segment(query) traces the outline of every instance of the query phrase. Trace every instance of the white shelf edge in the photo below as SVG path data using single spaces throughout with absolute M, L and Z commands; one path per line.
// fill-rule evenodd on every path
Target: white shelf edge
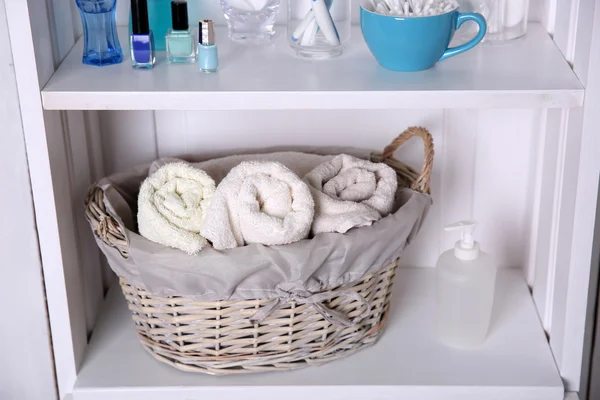
M 476 96 L 473 91 L 441 91 L 433 94 L 423 91 L 379 92 L 342 91 L 326 93 L 327 100 L 323 102 L 324 92 L 230 92 L 224 93 L 204 92 L 135 92 L 89 92 L 77 106 L 79 110 L 154 110 L 177 111 L 209 110 L 217 111 L 240 110 L 308 110 L 321 109 L 330 110 L 447 109 L 475 108 L 479 109 L 522 108 L 575 108 L 582 107 L 585 93 L 584 88 L 571 90 L 541 91 L 511 91 L 499 94 L 498 91 L 478 91 Z M 73 99 L 81 96 L 75 92 L 53 92 L 42 91 L 45 110 L 66 110 L 73 109 Z M 142 102 L 138 101 L 141 96 L 147 98 Z

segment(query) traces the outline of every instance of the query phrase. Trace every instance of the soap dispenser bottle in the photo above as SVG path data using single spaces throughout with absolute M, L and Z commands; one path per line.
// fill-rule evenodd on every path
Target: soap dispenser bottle
M 491 256 L 480 250 L 479 243 L 473 240 L 473 232 L 477 224 L 475 221 L 462 221 L 445 227 L 445 231 L 461 231 L 461 239 L 455 243 L 454 249 L 444 252 L 438 260 L 436 267 L 437 311 L 437 329 L 441 340 L 451 346 L 459 348 L 468 348 L 476 346 L 484 342 L 487 334 L 491 318 L 497 269 Z

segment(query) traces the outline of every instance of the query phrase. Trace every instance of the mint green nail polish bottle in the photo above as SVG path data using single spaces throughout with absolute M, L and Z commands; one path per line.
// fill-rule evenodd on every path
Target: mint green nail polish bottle
M 187 1 L 181 0 L 175 0 L 171 2 L 172 25 L 172 29 L 169 29 L 165 38 L 168 63 L 179 63 L 177 64 L 194 63 L 196 60 L 196 41 L 193 32 L 189 27 Z

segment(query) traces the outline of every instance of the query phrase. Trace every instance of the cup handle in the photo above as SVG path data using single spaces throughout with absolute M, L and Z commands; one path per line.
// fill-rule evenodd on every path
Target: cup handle
M 467 21 L 475 21 L 479 27 L 479 31 L 473 39 L 466 43 L 459 46 L 447 49 L 442 56 L 439 61 L 441 61 L 448 58 L 459 54 L 469 50 L 476 46 L 484 37 L 487 31 L 487 24 L 484 16 L 478 13 L 459 13 L 456 24 L 456 30 L 460 29 L 463 23 Z

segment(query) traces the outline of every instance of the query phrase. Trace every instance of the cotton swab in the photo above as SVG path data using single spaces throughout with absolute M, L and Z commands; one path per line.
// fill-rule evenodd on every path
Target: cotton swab
M 384 15 L 389 15 L 391 10 L 388 8 L 387 7 L 385 3 L 378 3 L 376 7 L 376 12 L 377 12 Z
M 319 27 L 315 19 L 313 19 L 309 24 L 302 36 L 301 45 L 302 46 L 313 46 L 315 42 L 316 38 L 316 35 Z
M 331 45 L 336 46 L 340 44 L 340 40 L 332 18 L 326 3 L 325 0 L 312 0 L 312 9 L 314 13 L 314 16 L 319 28 L 323 34 L 325 38 Z
M 339 36 L 332 18 L 329 12 L 334 0 L 311 0 L 312 7 L 301 22 L 292 35 L 292 41 L 296 42 L 300 41 L 301 46 L 310 46 L 314 45 L 317 32 L 321 30 L 327 41 L 333 45 L 339 45 Z M 375 0 L 370 0 L 371 4 L 375 4 Z M 326 8 L 324 13 L 322 9 L 324 5 Z
M 383 15 L 400 16 L 429 16 L 443 14 L 458 8 L 458 5 L 455 0 L 369 0 L 368 5 L 372 6 L 370 10 Z
M 305 17 L 298 26 L 292 35 L 292 40 L 295 42 L 299 40 L 310 25 L 314 20 L 314 13 L 312 9 L 306 14 L 306 16 Z

